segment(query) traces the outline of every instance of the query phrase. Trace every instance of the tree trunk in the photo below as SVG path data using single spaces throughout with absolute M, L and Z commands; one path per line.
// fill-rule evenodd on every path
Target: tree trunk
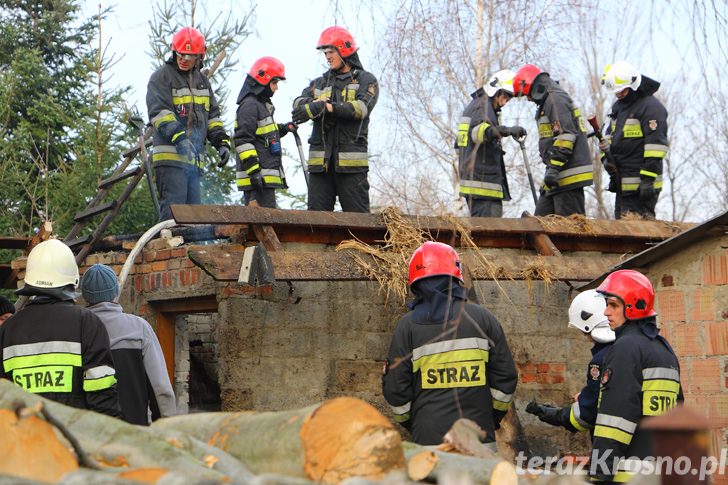
M 232 479 L 233 483 L 245 483 L 251 475 L 238 461 L 221 451 L 180 433 L 129 424 L 123 421 L 90 411 L 69 407 L 26 392 L 21 388 L 7 380 L 0 379 L 0 407 L 9 410 L 19 407 L 30 407 L 40 402 L 53 417 L 62 423 L 79 442 L 84 451 L 105 468 L 126 471 L 136 468 L 173 470 L 187 476 L 190 482 L 206 480 L 216 481 Z M 34 456 L 46 453 L 46 443 L 56 438 L 49 425 L 44 433 L 45 440 L 25 456 Z
M 207 413 L 166 418 L 156 422 L 152 427 L 182 431 L 223 450 L 240 460 L 255 473 L 273 473 L 305 478 L 325 483 L 338 483 L 349 477 L 357 476 L 379 480 L 391 471 L 404 468 L 404 459 L 399 434 L 389 420 L 368 404 L 356 398 L 341 397 L 317 405 L 291 411 L 258 413 Z

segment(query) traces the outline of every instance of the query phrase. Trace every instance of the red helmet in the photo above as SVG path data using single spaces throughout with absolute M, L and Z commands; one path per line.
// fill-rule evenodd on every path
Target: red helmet
M 517 71 L 513 79 L 513 84 L 514 96 L 528 96 L 530 93 L 532 84 L 535 79 L 543 70 L 532 64 L 526 64 Z
M 430 277 L 443 275 L 455 277 L 462 283 L 463 277 L 460 260 L 456 251 L 450 246 L 443 243 L 428 241 L 414 251 L 409 263 L 409 281 L 410 285 L 421 279 Z
M 647 277 L 641 273 L 633 270 L 617 270 L 609 275 L 601 284 L 596 291 L 606 296 L 610 296 L 615 297 L 621 300 L 625 307 L 625 317 L 629 320 L 636 320 L 657 315 L 653 308 L 655 296 L 653 286 Z
M 182 54 L 187 54 L 204 55 L 206 48 L 204 37 L 200 31 L 193 27 L 184 27 L 176 33 L 173 37 L 171 46 L 173 51 Z
M 285 80 L 285 68 L 282 62 L 272 57 L 262 57 L 254 62 L 248 74 L 259 83 L 265 86 L 269 84 L 271 80 L 278 78 L 277 79 Z
M 337 26 L 333 26 L 324 30 L 321 34 L 317 45 L 317 49 L 323 49 L 327 47 L 334 47 L 338 52 L 341 57 L 346 58 L 355 53 L 358 49 L 350 32 L 345 28 Z

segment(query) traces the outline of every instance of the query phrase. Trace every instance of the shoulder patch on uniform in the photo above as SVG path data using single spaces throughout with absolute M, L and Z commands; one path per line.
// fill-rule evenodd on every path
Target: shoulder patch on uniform
M 368 89 L 367 90 L 370 95 L 375 96 L 377 92 L 377 85 L 376 83 L 372 83 L 368 85 Z
M 653 131 L 657 129 L 658 124 L 657 120 L 649 120 L 648 124 L 649 128 Z
M 599 380 L 600 376 L 600 368 L 599 364 L 590 364 L 589 367 L 589 375 L 591 379 L 591 380 L 595 381 Z
M 561 134 L 561 126 L 559 121 L 557 120 L 556 119 L 553 123 L 553 131 L 554 135 L 557 135 Z
M 601 382 L 600 380 L 602 386 L 606 385 L 609 381 L 611 377 L 612 373 L 612 369 L 606 369 L 602 374 L 601 378 Z

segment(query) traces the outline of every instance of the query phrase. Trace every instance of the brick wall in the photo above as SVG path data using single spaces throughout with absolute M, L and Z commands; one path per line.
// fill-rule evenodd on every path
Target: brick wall
M 656 305 L 663 334 L 668 338 L 680 360 L 683 388 L 687 405 L 704 414 L 714 425 L 712 444 L 716 453 L 727 446 L 726 437 L 728 433 L 728 250 L 728 236 L 710 238 L 681 251 L 662 261 L 652 264 L 646 272 L 656 286 Z M 714 484 L 728 484 L 728 477 L 714 477 Z

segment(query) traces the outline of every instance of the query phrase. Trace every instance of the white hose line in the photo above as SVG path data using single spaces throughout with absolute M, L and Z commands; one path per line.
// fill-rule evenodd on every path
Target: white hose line
M 143 249 L 146 244 L 163 229 L 169 229 L 178 225 L 174 219 L 168 219 L 155 225 L 146 231 L 139 239 L 127 257 L 119 276 L 119 294 L 116 299 L 117 302 L 123 291 L 126 280 L 137 256 Z

